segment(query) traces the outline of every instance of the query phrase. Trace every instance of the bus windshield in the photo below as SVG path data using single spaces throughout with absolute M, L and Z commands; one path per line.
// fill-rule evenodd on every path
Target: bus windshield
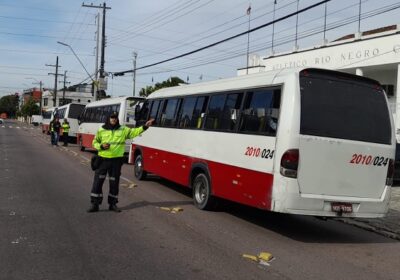
M 300 133 L 304 135 L 310 135 L 351 140 L 384 144 L 391 144 L 391 128 L 390 115 L 384 92 L 378 84 L 371 80 L 361 77 L 355 80 L 353 75 L 351 79 L 346 73 L 334 74 L 328 71 L 313 69 L 308 69 L 300 73 L 301 109 L 301 116 Z

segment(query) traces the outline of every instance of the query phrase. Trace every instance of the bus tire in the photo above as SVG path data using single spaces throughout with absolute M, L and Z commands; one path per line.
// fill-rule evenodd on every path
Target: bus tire
M 80 151 L 83 151 L 81 152 L 85 151 L 85 147 L 83 145 L 82 141 L 82 137 L 79 137 L 79 147 Z
M 193 200 L 196 207 L 201 210 L 211 210 L 215 208 L 216 206 L 216 201 L 215 197 L 212 196 L 211 191 L 211 186 L 209 178 L 205 173 L 200 173 L 195 176 L 195 177 L 192 182 Z
M 143 167 L 143 156 L 140 154 L 138 154 L 135 159 L 134 166 L 134 173 L 135 177 L 139 180 L 143 180 L 146 178 L 147 174 Z

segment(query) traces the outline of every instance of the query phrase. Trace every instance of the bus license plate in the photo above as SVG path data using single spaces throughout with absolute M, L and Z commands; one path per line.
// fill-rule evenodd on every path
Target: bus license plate
M 332 201 L 331 206 L 333 212 L 352 213 L 353 212 L 352 205 L 351 203 L 350 203 L 333 202 Z

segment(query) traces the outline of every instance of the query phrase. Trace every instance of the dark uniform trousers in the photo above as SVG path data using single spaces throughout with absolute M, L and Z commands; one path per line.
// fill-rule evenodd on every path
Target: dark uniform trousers
M 107 172 L 109 177 L 109 186 L 110 188 L 108 198 L 108 204 L 114 204 L 118 203 L 119 181 L 121 173 L 121 169 L 123 162 L 122 158 L 104 158 L 99 168 L 95 172 L 93 185 L 91 193 L 91 203 L 96 204 L 101 204 L 103 199 L 102 188 L 104 182 L 106 178 Z

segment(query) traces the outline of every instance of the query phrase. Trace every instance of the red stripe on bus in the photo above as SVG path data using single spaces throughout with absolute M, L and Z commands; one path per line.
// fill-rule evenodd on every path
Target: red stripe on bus
M 86 148 L 93 149 L 92 143 L 95 136 L 96 135 L 88 134 L 84 134 L 80 133 L 79 136 L 77 133 L 77 138 L 78 144 L 81 138 L 82 140 L 82 146 Z
M 143 155 L 144 163 L 143 161 L 144 169 L 147 171 L 184 186 L 189 187 L 190 174 L 193 163 L 203 163 L 207 166 L 210 173 L 210 177 L 213 195 L 243 204 L 263 209 L 270 210 L 272 197 L 273 174 L 261 172 L 208 160 L 201 159 L 147 147 L 140 147 Z M 132 155 L 136 146 L 132 144 Z

